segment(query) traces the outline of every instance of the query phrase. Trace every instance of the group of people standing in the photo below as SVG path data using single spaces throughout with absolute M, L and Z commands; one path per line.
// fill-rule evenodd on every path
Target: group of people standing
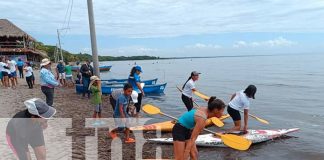
M 59 81 L 62 86 L 66 86 L 71 87 L 75 84 L 74 83 L 72 72 L 72 66 L 69 65 L 69 61 L 68 63 L 67 61 L 65 65 L 63 60 L 60 60 L 57 65 L 56 68 L 56 79 Z
M 24 71 L 25 73 L 26 81 L 28 85 L 29 89 L 32 89 L 35 82 L 32 66 L 32 63 L 30 62 L 26 62 L 26 63 L 19 58 L 17 62 L 12 58 L 10 59 L 6 57 L 0 57 L 0 77 L 2 85 L 6 88 L 10 88 L 14 89 L 17 87 L 18 83 L 17 75 L 17 71 L 19 71 L 19 74 L 20 78 L 24 78 Z
M 182 115 L 174 126 L 172 130 L 174 149 L 175 159 L 179 159 L 179 160 L 191 158 L 192 159 L 198 159 L 198 151 L 196 147 L 195 142 L 198 136 L 205 127 L 205 122 L 208 118 L 215 117 L 219 118 L 222 116 L 226 106 L 223 100 L 217 98 L 214 96 L 204 100 L 208 101 L 207 107 L 203 107 L 193 108 L 194 99 L 193 95 L 196 90 L 195 83 L 199 78 L 200 73 L 193 71 L 188 79 L 184 84 L 182 88 L 182 94 L 181 98 L 186 107 L 188 111 Z M 250 98 L 255 98 L 255 94 L 257 89 L 254 85 L 250 85 L 244 90 L 239 91 L 231 95 L 230 101 L 227 106 L 227 111 L 229 115 L 230 115 L 234 122 L 234 126 L 229 132 L 241 130 L 241 117 L 240 112 L 243 111 L 244 115 L 244 123 L 243 132 L 247 133 L 248 119 L 248 112 L 250 105 Z

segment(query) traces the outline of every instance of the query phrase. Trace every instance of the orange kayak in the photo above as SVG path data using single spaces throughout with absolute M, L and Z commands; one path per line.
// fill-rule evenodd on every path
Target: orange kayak
M 154 123 L 152 124 L 140 126 L 131 127 L 130 130 L 135 131 L 154 131 L 158 130 L 164 132 L 169 132 L 171 131 L 173 127 L 175 122 L 173 121 L 166 121 L 164 122 Z M 209 119 L 207 119 L 206 122 L 206 127 L 211 126 L 212 124 L 211 120 Z M 229 117 L 231 117 L 227 114 L 225 115 L 224 115 L 219 119 L 222 120 L 223 120 Z

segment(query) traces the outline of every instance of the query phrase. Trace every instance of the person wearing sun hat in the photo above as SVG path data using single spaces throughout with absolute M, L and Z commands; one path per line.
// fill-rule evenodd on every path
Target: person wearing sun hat
M 54 108 L 48 105 L 42 100 L 38 98 L 32 98 L 24 102 L 26 109 L 17 113 L 13 117 L 8 123 L 6 130 L 6 134 L 7 142 L 9 146 L 12 150 L 17 158 L 18 159 L 31 159 L 31 155 L 28 148 L 29 144 L 33 148 L 35 155 L 38 159 L 46 159 L 46 151 L 43 130 L 47 128 L 47 120 L 54 116 L 56 112 Z
M 46 59 L 43 59 L 40 65 L 41 66 L 40 75 L 40 83 L 42 92 L 45 94 L 46 98 L 46 103 L 50 106 L 54 105 L 53 104 L 54 96 L 54 88 L 60 85 L 60 83 L 56 80 L 54 75 L 51 71 L 51 62 L 49 59 L 45 58 Z
M 227 111 L 228 113 L 232 118 L 234 122 L 234 126 L 235 125 L 230 131 L 240 131 L 241 129 L 241 118 L 240 111 L 244 111 L 244 124 L 243 131 L 247 132 L 248 118 L 248 113 L 250 105 L 250 98 L 255 99 L 255 96 L 257 89 L 255 85 L 250 85 L 244 90 L 242 90 L 237 92 L 232 95 L 230 101 L 228 105 Z
M 141 67 L 137 65 L 132 68 L 128 79 L 128 84 L 129 82 L 132 86 L 134 91 L 136 91 L 138 94 L 137 101 L 138 102 L 133 105 L 136 107 L 136 115 L 134 116 L 138 117 L 140 115 L 138 115 L 140 111 L 141 107 L 142 99 L 145 94 L 141 85 L 140 74 L 144 72 L 143 71 Z
M 93 96 L 91 98 L 91 103 L 95 106 L 94 109 L 93 118 L 98 119 L 102 118 L 101 117 L 102 105 L 102 99 L 101 94 L 102 96 L 101 87 L 101 82 L 99 77 L 95 76 L 91 76 L 90 78 L 90 82 L 88 90 L 90 90 L 92 92 Z M 99 121 L 97 119 L 94 125 L 101 125 L 98 123 L 102 123 Z
M 188 79 L 184 84 L 182 88 L 182 94 L 181 98 L 187 109 L 189 112 L 193 107 L 193 102 L 192 95 L 193 97 L 193 92 L 196 91 L 195 82 L 199 79 L 199 75 L 200 73 L 196 71 L 192 71 L 189 78 Z

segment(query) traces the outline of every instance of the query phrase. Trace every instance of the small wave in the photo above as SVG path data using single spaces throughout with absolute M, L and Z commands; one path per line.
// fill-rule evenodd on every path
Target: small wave
M 269 86 L 274 87 L 281 87 L 296 88 L 313 88 L 308 86 L 302 85 L 293 85 L 280 83 L 268 84 L 261 84 L 263 83 L 257 85 Z

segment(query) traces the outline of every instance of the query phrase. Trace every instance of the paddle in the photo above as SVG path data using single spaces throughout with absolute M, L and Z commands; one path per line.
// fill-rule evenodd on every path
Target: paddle
M 243 151 L 248 149 L 252 143 L 251 141 L 243 137 L 231 134 L 223 134 L 217 133 L 207 129 L 203 129 L 206 131 L 216 135 L 220 137 L 224 143 L 226 145 L 234 149 L 241 150 Z M 142 108 L 145 113 L 153 115 L 156 114 L 160 114 L 176 120 L 178 119 L 174 117 L 169 115 L 162 112 L 161 112 L 159 108 L 149 104 L 145 104 Z
M 214 124 L 219 127 L 223 127 L 224 125 L 224 123 L 219 119 L 215 117 L 211 118 L 211 119 L 213 123 Z M 199 108 L 200 107 L 193 99 L 193 103 Z M 177 85 L 176 88 L 181 92 L 182 92 L 182 88 L 181 90 Z
M 269 124 L 269 122 L 254 115 L 249 113 L 248 115 L 253 118 L 254 118 L 260 122 L 265 124 Z M 205 100 L 207 99 L 205 98 L 209 98 L 207 100 L 211 97 L 209 97 L 197 91 L 193 92 L 199 97 Z M 240 110 L 241 113 L 245 113 L 244 112 Z
M 265 124 L 269 124 L 269 122 L 256 116 L 249 113 L 248 116 L 249 114 L 249 116 L 254 118 L 260 122 Z M 245 113 L 244 112 L 240 110 L 241 113 Z
M 207 101 L 211 98 L 208 96 L 203 94 L 198 91 L 194 91 L 193 93 L 199 97 L 205 100 L 206 101 Z

